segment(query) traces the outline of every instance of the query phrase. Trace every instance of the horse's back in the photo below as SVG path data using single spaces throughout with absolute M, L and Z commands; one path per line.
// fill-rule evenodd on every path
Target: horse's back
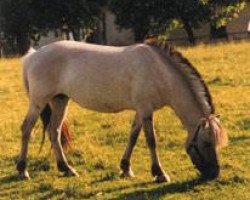
M 84 107 L 95 110 L 107 112 L 117 112 L 126 109 L 134 109 L 138 101 L 142 101 L 146 98 L 152 97 L 156 94 L 150 94 L 146 97 L 147 93 L 152 90 L 150 81 L 151 71 L 149 62 L 145 62 L 145 56 L 143 52 L 143 48 L 148 48 L 144 45 L 138 45 L 126 47 L 115 47 L 96 45 L 70 41 L 62 41 L 51 44 L 40 49 L 32 55 L 36 61 L 30 71 L 34 86 L 34 90 L 38 91 L 49 97 L 61 93 L 70 97 Z

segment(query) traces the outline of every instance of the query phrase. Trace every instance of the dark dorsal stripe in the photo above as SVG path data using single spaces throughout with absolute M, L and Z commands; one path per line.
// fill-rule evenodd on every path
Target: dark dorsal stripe
M 210 92 L 201 75 L 194 66 L 190 63 L 188 59 L 184 57 L 181 53 L 177 51 L 170 45 L 166 43 L 162 43 L 160 42 L 156 39 L 150 39 L 145 41 L 145 45 L 146 44 L 153 46 L 163 51 L 165 56 L 170 56 L 171 60 L 178 64 L 177 66 L 179 66 L 179 70 L 181 70 L 185 76 L 185 77 L 191 86 L 192 92 L 193 92 L 197 99 L 200 95 L 197 93 L 202 92 L 203 92 L 203 95 L 206 101 L 210 107 L 210 113 L 206 113 L 209 114 L 214 114 L 215 110 Z M 201 87 L 203 91 L 197 91 L 192 86 L 193 86 L 198 83 L 200 88 Z M 195 80 L 193 80 L 193 77 L 195 77 Z M 188 70 L 185 69 L 188 68 Z

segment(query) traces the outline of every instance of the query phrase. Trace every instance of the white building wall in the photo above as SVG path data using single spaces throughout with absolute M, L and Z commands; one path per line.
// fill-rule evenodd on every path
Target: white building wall
M 115 17 L 111 12 L 107 11 L 105 13 L 106 35 L 106 39 L 107 45 L 114 45 L 116 46 L 129 45 L 134 43 L 134 34 L 132 30 L 130 29 L 124 30 L 126 29 L 119 30 L 118 26 L 115 23 Z

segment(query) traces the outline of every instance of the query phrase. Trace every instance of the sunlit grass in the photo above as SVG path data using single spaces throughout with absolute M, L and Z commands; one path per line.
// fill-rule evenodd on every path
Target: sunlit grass
M 222 151 L 221 155 L 222 173 L 218 180 L 198 185 L 194 185 L 189 181 L 197 176 L 196 172 L 184 150 L 183 146 L 186 136 L 186 132 L 182 127 L 178 119 L 169 108 L 165 108 L 155 113 L 155 128 L 157 132 L 159 154 L 164 168 L 172 178 L 172 184 L 153 184 L 150 174 L 150 164 L 149 153 L 142 133 L 140 137 L 132 158 L 132 166 L 137 177 L 132 180 L 123 180 L 119 178 L 119 161 L 127 142 L 128 132 L 134 112 L 127 111 L 117 114 L 102 114 L 82 109 L 71 101 L 67 119 L 74 134 L 73 147 L 68 153 L 68 157 L 82 177 L 78 178 L 62 178 L 57 170 L 53 153 L 47 140 L 43 151 L 39 156 L 38 151 L 41 138 L 41 126 L 39 122 L 36 126 L 29 147 L 29 169 L 33 180 L 22 182 L 16 179 L 15 164 L 20 147 L 20 126 L 27 109 L 28 101 L 22 86 L 20 59 L 0 59 L 0 66 L 0 142 L 0 199 L 130 199 L 228 199 L 250 199 L 250 42 L 246 42 L 212 45 L 213 46 L 200 45 L 196 47 L 179 49 L 199 70 L 208 84 L 213 97 L 217 112 L 221 117 L 230 138 L 229 146 Z

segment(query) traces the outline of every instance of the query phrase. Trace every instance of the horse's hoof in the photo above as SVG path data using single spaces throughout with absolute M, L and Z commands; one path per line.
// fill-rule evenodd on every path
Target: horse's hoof
M 155 182 L 158 183 L 168 182 L 169 184 L 171 182 L 170 178 L 167 174 L 163 174 L 159 176 L 156 176 L 155 178 Z
M 71 168 L 69 170 L 64 173 L 65 178 L 66 177 L 70 177 L 74 176 L 75 177 L 79 177 L 79 175 L 76 171 L 75 169 Z
M 24 170 L 26 171 L 19 172 L 19 179 L 22 180 L 30 180 L 30 177 L 28 171 Z
M 134 178 L 135 176 L 132 170 L 128 170 L 130 171 L 122 171 L 120 175 L 121 178 Z

